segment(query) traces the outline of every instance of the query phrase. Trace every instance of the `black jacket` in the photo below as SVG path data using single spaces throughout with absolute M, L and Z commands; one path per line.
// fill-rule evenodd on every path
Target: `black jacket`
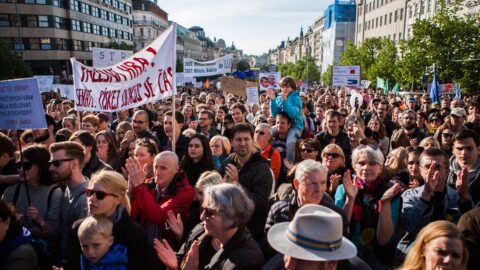
M 106 163 L 102 161 L 98 158 L 97 154 L 92 152 L 91 157 L 89 161 L 84 167 L 82 170 L 82 173 L 85 177 L 90 178 L 92 174 L 104 169 L 107 170 L 113 170 L 111 166 Z
M 260 152 L 254 152 L 250 158 L 239 171 L 238 182 L 242 186 L 253 201 L 255 205 L 255 209 L 253 214 L 249 221 L 246 225 L 256 240 L 261 240 L 264 236 L 264 229 L 269 207 L 268 200 L 273 187 L 273 175 L 271 171 L 269 161 L 262 156 Z M 233 153 L 223 161 L 219 171 L 223 178 L 225 174 L 225 168 L 227 164 L 231 164 L 238 165 L 234 161 L 235 153 Z
M 330 135 L 327 131 L 323 131 L 316 135 L 315 139 L 319 142 L 320 146 L 320 151 L 322 151 L 334 138 L 336 144 L 341 147 L 343 151 L 346 158 L 346 165 L 349 169 L 350 168 L 351 164 L 351 156 L 352 152 L 348 136 L 347 135 L 344 131 L 340 131 L 338 135 L 334 136 Z

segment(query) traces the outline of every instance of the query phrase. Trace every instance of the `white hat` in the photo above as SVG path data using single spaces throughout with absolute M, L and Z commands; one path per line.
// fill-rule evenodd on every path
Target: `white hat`
M 332 261 L 348 259 L 356 256 L 357 250 L 353 243 L 342 235 L 343 228 L 341 216 L 334 211 L 324 206 L 310 204 L 302 207 L 297 211 L 292 221 L 288 222 L 279 223 L 273 226 L 269 231 L 267 237 L 269 243 L 275 250 L 281 253 L 298 259 L 310 261 Z
M 450 115 L 454 115 L 458 117 L 466 117 L 467 115 L 466 111 L 464 110 L 466 109 L 460 108 L 453 108 L 450 113 Z
M 307 97 L 307 94 L 305 92 L 301 91 L 299 93 L 300 98 L 301 97 Z

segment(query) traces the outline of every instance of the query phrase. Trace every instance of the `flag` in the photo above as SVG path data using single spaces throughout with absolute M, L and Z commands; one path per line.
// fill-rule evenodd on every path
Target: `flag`
M 457 100 L 461 100 L 461 90 L 459 85 L 456 90 L 456 93 L 454 99 Z
M 434 65 L 433 70 L 433 79 L 430 91 L 430 97 L 432 100 L 432 102 L 440 103 L 439 92 L 437 80 L 436 69 L 435 63 Z
M 376 86 L 378 88 L 384 89 L 385 87 L 385 83 L 383 79 L 379 77 L 377 77 L 377 81 Z
M 398 93 L 399 92 L 399 88 L 398 81 L 393 88 L 392 91 L 394 93 Z
M 389 81 L 387 77 L 385 85 L 384 92 L 385 95 L 388 94 L 389 88 Z

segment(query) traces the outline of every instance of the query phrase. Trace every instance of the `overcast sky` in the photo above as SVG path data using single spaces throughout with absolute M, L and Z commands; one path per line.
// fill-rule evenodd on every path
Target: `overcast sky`
M 334 0 L 246 0 L 240 1 L 222 0 L 158 0 L 159 6 L 169 14 L 169 20 L 174 21 L 185 27 L 200 26 L 205 30 L 207 36 L 211 38 L 223 38 L 229 47 L 233 42 L 237 48 L 243 49 L 245 54 L 260 54 L 268 51 L 268 49 L 276 47 L 280 42 L 288 37 L 292 39 L 299 35 L 300 27 L 304 26 L 304 32 L 318 18 L 322 15 L 326 7 Z

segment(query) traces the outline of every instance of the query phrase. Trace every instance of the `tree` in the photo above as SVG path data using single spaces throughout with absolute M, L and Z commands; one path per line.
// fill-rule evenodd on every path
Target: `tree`
M 176 72 L 183 72 L 184 68 L 183 63 L 184 62 L 179 60 L 181 59 L 177 59 L 176 62 Z
M 333 66 L 331 65 L 330 64 L 326 71 L 322 73 L 321 80 L 322 78 L 322 83 L 325 85 L 331 85 L 332 83 L 332 74 Z
M 319 79 L 318 67 L 315 63 L 313 57 L 305 57 L 305 58 L 298 60 L 294 63 L 288 63 L 282 64 L 278 66 L 278 70 L 282 76 L 292 76 L 296 81 L 308 78 L 310 82 L 311 81 L 318 81 Z M 309 67 L 307 71 L 307 66 Z M 308 61 L 308 65 L 307 64 Z
M 108 44 L 107 43 L 106 48 L 116 49 L 121 50 L 126 50 L 136 52 L 136 48 L 135 45 L 130 45 L 126 43 L 123 41 L 120 43 L 114 40 L 110 40 Z
M 444 2 L 436 14 L 431 20 L 417 20 L 413 26 L 413 37 L 403 43 L 401 47 L 401 59 L 398 66 L 398 77 L 402 83 L 411 83 L 416 84 L 420 82 L 422 75 L 429 74 L 432 78 L 432 70 L 433 64 L 436 64 L 437 70 L 437 76 L 439 83 L 451 83 L 449 82 L 461 83 L 462 89 L 472 91 L 480 88 L 480 67 L 477 61 L 469 61 L 472 59 L 476 59 L 480 58 L 480 21 L 478 14 L 460 17 L 456 15 L 456 5 L 446 7 Z
M 0 80 L 4 80 L 21 78 L 30 77 L 33 75 L 30 66 L 22 61 L 20 56 L 16 53 L 11 51 L 11 49 L 4 39 L 0 39 L 0 55 L 3 57 L 0 57 L 0 66 L 3 68 L 0 68 Z
M 243 59 L 244 60 L 240 60 L 237 64 L 237 69 L 238 71 L 242 71 L 244 72 L 249 70 L 250 69 L 250 65 L 248 61 Z

